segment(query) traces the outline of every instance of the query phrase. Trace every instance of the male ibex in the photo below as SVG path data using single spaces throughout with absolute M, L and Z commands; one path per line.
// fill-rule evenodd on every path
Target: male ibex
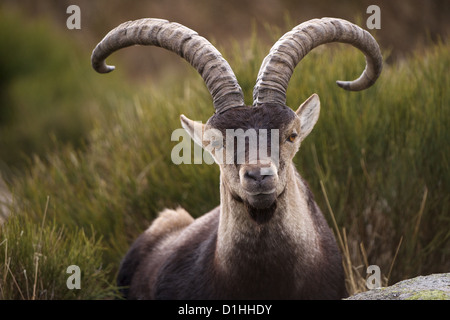
M 199 72 L 212 96 L 215 112 L 199 132 L 194 129 L 197 123 L 181 115 L 182 126 L 196 142 L 209 150 L 220 166 L 220 205 L 210 212 L 195 220 L 183 209 L 165 210 L 135 242 L 122 262 L 118 277 L 118 285 L 124 288 L 125 298 L 139 299 L 339 299 L 346 296 L 346 292 L 340 254 L 333 236 L 305 181 L 299 175 L 292 161 L 302 141 L 310 132 L 318 119 L 320 104 L 318 96 L 314 93 L 295 112 L 286 106 L 286 91 L 291 76 L 298 62 L 311 50 L 321 44 L 332 42 L 350 43 L 366 55 L 366 68 L 359 79 L 349 82 L 336 82 L 343 88 L 349 90 L 362 90 L 372 85 L 381 73 L 382 61 L 380 50 L 374 38 L 367 32 L 347 21 L 333 18 L 311 20 L 299 25 L 279 39 L 263 62 L 253 92 L 254 106 L 245 106 L 243 93 L 231 68 L 214 46 L 195 32 L 179 24 L 157 19 L 143 19 L 124 23 L 108 33 L 92 52 L 92 66 L 99 72 L 104 73 L 114 70 L 103 61 L 113 52 L 121 48 L 137 44 L 159 46 L 174 52 L 185 59 Z M 226 150 L 227 129 L 278 130 L 277 154 L 267 159 L 250 159 L 247 149 L 244 163 L 218 161 Z M 223 139 L 217 148 L 208 145 L 214 141 L 203 138 L 202 133 L 211 129 L 222 134 Z M 272 145 L 271 136 L 267 134 L 266 144 L 269 150 Z M 235 147 L 230 152 L 237 158 Z

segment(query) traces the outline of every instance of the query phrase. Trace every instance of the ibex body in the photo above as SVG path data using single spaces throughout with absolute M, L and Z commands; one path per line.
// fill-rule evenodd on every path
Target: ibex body
M 254 106 L 245 106 L 242 91 L 229 65 L 209 42 L 184 26 L 158 19 L 144 19 L 126 23 L 111 31 L 94 50 L 92 57 L 93 66 L 99 73 L 113 70 L 104 63 L 105 58 L 115 50 L 135 44 L 157 45 L 177 53 L 198 70 L 213 98 L 216 113 L 198 130 L 198 124 L 182 115 L 181 124 L 195 141 L 209 151 L 220 167 L 220 206 L 195 220 L 183 209 L 165 210 L 135 242 L 122 262 L 117 282 L 123 289 L 125 297 L 135 299 L 339 299 L 346 296 L 345 283 L 340 254 L 333 236 L 306 183 L 299 175 L 292 161 L 302 141 L 311 131 L 318 119 L 320 107 L 318 95 L 312 95 L 295 112 L 285 105 L 287 85 L 297 63 L 313 48 L 324 43 L 336 41 L 350 43 L 363 51 L 366 56 L 367 66 L 360 78 L 351 82 L 337 82 L 342 87 L 349 90 L 362 90 L 373 84 L 381 72 L 382 60 L 377 43 L 367 32 L 344 20 L 326 18 L 312 20 L 298 26 L 286 34 L 274 45 L 262 64 L 254 91 Z M 257 145 L 252 145 L 244 136 L 244 152 L 235 144 L 229 144 L 230 130 L 253 131 L 259 132 Z M 261 155 L 261 140 L 271 156 Z M 278 133 L 274 137 L 269 133 L 274 130 Z M 212 135 L 206 136 L 205 132 L 216 132 Z M 242 154 L 244 161 L 236 161 Z

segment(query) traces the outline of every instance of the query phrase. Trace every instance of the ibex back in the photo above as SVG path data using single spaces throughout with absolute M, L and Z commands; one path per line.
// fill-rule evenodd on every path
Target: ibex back
M 135 299 L 339 299 L 346 296 L 345 281 L 341 258 L 334 236 L 321 213 L 307 184 L 299 175 L 292 161 L 302 142 L 312 130 L 319 117 L 320 101 L 315 93 L 295 111 L 286 106 L 286 91 L 291 76 L 298 62 L 311 50 L 321 44 L 337 41 L 352 44 L 366 55 L 366 68 L 358 79 L 350 82 L 338 81 L 338 85 L 347 90 L 362 90 L 372 85 L 381 73 L 382 61 L 380 50 L 374 38 L 367 32 L 345 20 L 329 18 L 311 20 L 299 25 L 282 37 L 272 48 L 262 64 L 254 89 L 252 106 L 246 106 L 241 88 L 231 68 L 212 44 L 195 32 L 179 24 L 157 19 L 143 19 L 124 23 L 113 30 L 97 45 L 92 54 L 92 65 L 99 72 L 110 72 L 114 67 L 105 65 L 105 59 L 115 50 L 135 44 L 160 46 L 176 53 L 185 59 L 199 72 L 212 96 L 215 113 L 203 126 L 181 115 L 181 125 L 197 143 L 210 152 L 220 168 L 220 205 L 210 212 L 195 220 L 183 209 L 165 210 L 134 243 L 122 262 L 118 277 L 118 284 L 126 298 Z M 259 133 L 256 145 L 249 142 L 248 129 Z M 229 143 L 242 138 L 236 135 L 237 130 L 243 133 L 242 143 Z M 268 153 L 261 153 L 261 142 L 265 147 Z M 277 135 L 269 134 L 275 130 Z

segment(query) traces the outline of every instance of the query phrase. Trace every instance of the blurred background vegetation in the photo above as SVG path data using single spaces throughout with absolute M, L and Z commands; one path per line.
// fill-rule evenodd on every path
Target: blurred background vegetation
M 364 69 L 364 58 L 356 49 L 342 45 L 329 45 L 316 49 L 304 59 L 294 73 L 288 91 L 288 104 L 294 108 L 316 91 L 324 108 L 318 123 L 295 159 L 299 171 L 308 181 L 324 214 L 332 227 L 332 213 L 337 221 L 336 235 L 341 237 L 349 292 L 364 291 L 365 267 L 369 264 L 380 265 L 384 285 L 422 274 L 450 271 L 450 188 L 449 159 L 450 95 L 449 91 L 450 47 L 447 41 L 450 19 L 449 1 L 339 1 L 257 1 L 136 1 L 131 4 L 124 1 L 3 1 L 0 5 L 0 179 L 0 201 L 7 202 L 9 214 L 0 227 L 0 299 L 90 299 L 115 297 L 115 277 L 120 260 L 133 240 L 142 232 L 161 209 L 181 205 L 197 217 L 219 204 L 219 171 L 215 165 L 174 165 L 169 157 L 176 142 L 170 141 L 172 131 L 180 127 L 179 114 L 206 121 L 213 112 L 211 98 L 198 74 L 182 59 L 159 48 L 132 47 L 115 54 L 107 61 L 118 69 L 109 75 L 97 75 L 90 66 L 90 54 L 95 45 L 108 31 L 124 21 L 144 17 L 164 18 L 184 24 L 210 40 L 231 64 L 245 93 L 247 103 L 251 105 L 251 93 L 260 64 L 274 42 L 294 26 L 311 18 L 333 16 L 347 19 L 365 27 L 366 9 L 371 3 L 381 7 L 381 29 L 373 33 L 383 49 L 386 67 L 375 86 L 363 92 L 345 92 L 335 85 L 335 79 L 354 79 Z M 82 269 L 82 289 L 71 291 L 66 288 L 66 267 L 74 263 Z M 81 30 L 68 30 L 66 9 L 72 3 L 81 7 Z

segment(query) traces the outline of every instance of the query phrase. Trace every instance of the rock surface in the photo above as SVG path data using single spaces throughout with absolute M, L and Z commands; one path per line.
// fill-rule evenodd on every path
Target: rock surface
M 348 300 L 450 300 L 450 273 L 443 273 L 439 274 L 434 274 L 426 276 L 421 276 L 399 282 L 391 286 L 379 288 L 354 295 L 348 298 Z

